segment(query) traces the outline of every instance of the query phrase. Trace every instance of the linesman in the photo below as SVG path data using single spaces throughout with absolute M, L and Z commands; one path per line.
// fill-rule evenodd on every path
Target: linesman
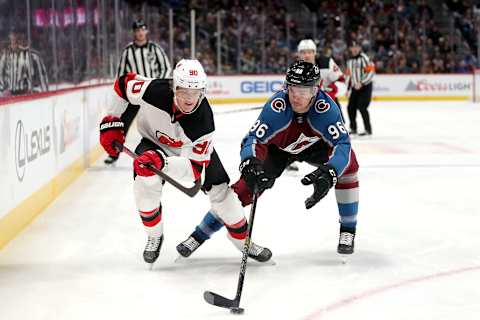
M 15 31 L 9 32 L 9 46 L 0 53 L 0 96 L 19 95 L 37 92 L 43 92 L 48 91 L 48 78 L 45 66 L 38 52 L 27 47 L 21 46 Z
M 375 71 L 374 65 L 363 51 L 360 45 L 357 41 L 351 41 L 350 48 L 351 57 L 347 61 L 347 69 L 345 73 L 349 78 L 348 87 L 351 91 L 349 98 L 349 102 L 347 107 L 350 123 L 351 134 L 357 134 L 357 126 L 356 119 L 357 109 L 360 113 L 363 120 L 365 132 L 360 133 L 359 136 L 371 135 L 372 131 L 368 107 L 371 101 L 372 95 L 372 82 Z
M 158 44 L 148 39 L 148 30 L 147 26 L 143 20 L 136 20 L 132 26 L 133 36 L 134 40 L 123 50 L 119 64 L 117 74 L 117 78 L 127 73 L 132 72 L 150 78 L 171 78 L 171 65 L 165 52 Z M 125 125 L 124 130 L 126 136 L 130 126 L 139 110 L 139 106 L 129 104 L 126 111 L 123 113 L 121 118 Z M 104 162 L 107 164 L 113 164 L 119 157 L 108 156 Z

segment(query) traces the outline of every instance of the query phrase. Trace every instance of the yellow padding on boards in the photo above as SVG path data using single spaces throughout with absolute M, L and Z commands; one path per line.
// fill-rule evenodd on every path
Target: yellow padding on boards
M 83 156 L 67 167 L 54 178 L 26 199 L 16 207 L 10 211 L 7 215 L 0 219 L 0 250 L 10 241 L 14 238 L 27 226 L 53 201 L 84 171 L 85 167 L 84 157 Z M 97 146 L 88 153 L 89 164 L 95 162 L 102 154 L 101 146 Z

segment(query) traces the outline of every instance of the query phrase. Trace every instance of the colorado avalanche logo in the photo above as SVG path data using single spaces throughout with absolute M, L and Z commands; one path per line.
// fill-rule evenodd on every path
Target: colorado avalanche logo
M 324 100 L 322 99 L 323 100 L 318 100 L 315 104 L 315 111 L 319 113 L 323 113 L 327 112 L 330 108 L 330 104 Z
M 271 107 L 273 111 L 279 113 L 285 110 L 286 108 L 286 104 L 284 99 L 282 98 L 275 98 L 271 103 Z

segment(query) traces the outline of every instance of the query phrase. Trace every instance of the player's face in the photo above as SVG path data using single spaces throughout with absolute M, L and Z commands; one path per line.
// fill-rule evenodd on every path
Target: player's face
M 177 88 L 175 92 L 176 99 L 176 103 L 177 103 L 180 110 L 185 113 L 189 113 L 192 112 L 197 105 L 202 94 L 202 89 Z
M 142 42 L 146 40 L 147 38 L 148 31 L 145 27 L 141 27 L 134 30 L 134 37 L 135 41 L 140 42 Z
M 300 59 L 306 61 L 306 62 L 315 63 L 315 51 L 313 50 L 300 50 L 299 53 Z
M 313 87 L 297 86 L 289 85 L 288 88 L 289 100 L 291 105 L 294 112 L 300 113 L 304 113 L 308 111 L 310 107 L 311 101 L 317 91 L 317 87 Z

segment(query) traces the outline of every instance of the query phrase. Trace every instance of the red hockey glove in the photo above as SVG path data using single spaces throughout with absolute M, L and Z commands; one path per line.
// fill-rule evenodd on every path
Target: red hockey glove
M 160 151 L 152 150 L 148 150 L 143 153 L 138 157 L 134 161 L 134 170 L 137 175 L 147 177 L 154 175 L 155 173 L 148 168 L 147 165 L 152 166 L 159 170 L 162 170 L 165 164 L 165 157 Z
M 118 157 L 119 151 L 113 146 L 113 142 L 116 140 L 123 144 L 125 141 L 124 129 L 124 124 L 122 120 L 118 117 L 109 115 L 109 116 L 104 117 L 100 125 L 100 142 L 103 147 L 108 154 L 113 157 Z

